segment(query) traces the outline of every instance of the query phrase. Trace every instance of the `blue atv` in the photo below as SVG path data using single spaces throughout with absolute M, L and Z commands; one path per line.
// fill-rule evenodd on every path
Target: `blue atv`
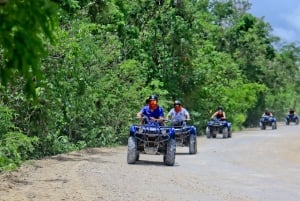
M 291 123 L 289 122 L 294 122 L 296 126 L 297 125 L 299 124 L 299 119 L 298 115 L 294 114 L 287 114 L 285 120 L 286 118 L 286 125 L 289 125 Z
M 176 144 L 178 146 L 187 147 L 188 145 L 189 149 L 189 154 L 196 154 L 197 152 L 197 136 L 196 129 L 194 126 L 190 125 L 188 125 L 186 120 L 184 121 L 172 121 L 172 128 L 173 126 L 175 130 L 175 134 Z
M 267 127 L 268 126 L 272 127 L 273 131 L 275 129 L 277 129 L 277 125 L 276 121 L 277 122 L 275 117 L 266 115 L 265 115 L 261 117 L 259 123 L 261 130 L 265 130 Z
M 132 164 L 136 163 L 139 159 L 139 154 L 145 154 L 158 155 L 163 154 L 163 160 L 165 165 L 169 166 L 173 166 L 175 162 L 176 147 L 175 132 L 174 128 L 167 126 L 163 126 L 158 122 L 153 122 L 147 118 L 143 118 L 143 124 L 139 125 L 130 125 L 130 135 L 128 139 L 128 143 L 127 162 L 128 164 Z
M 206 133 L 206 137 L 209 138 L 216 138 L 218 134 L 221 134 L 223 138 L 228 138 L 232 137 L 231 123 L 224 119 L 223 119 L 214 118 L 207 122 Z

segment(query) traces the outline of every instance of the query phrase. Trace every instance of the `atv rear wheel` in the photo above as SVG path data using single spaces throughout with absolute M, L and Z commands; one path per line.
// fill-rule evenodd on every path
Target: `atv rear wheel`
M 128 139 L 128 145 L 127 158 L 127 162 L 128 164 L 132 164 L 137 163 L 135 162 L 139 159 L 139 155 L 137 151 L 137 143 L 136 138 L 135 138 L 131 136 Z

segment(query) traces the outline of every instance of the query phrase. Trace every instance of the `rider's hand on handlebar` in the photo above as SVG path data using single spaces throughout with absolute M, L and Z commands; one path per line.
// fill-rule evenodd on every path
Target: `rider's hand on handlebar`
M 153 117 L 150 117 L 150 120 L 155 122 L 156 120 L 157 122 L 157 119 Z

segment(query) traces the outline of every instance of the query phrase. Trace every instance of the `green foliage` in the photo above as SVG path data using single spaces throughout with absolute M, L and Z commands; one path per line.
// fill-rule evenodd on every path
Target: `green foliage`
M 35 96 L 35 86 L 41 78 L 41 74 L 40 70 L 41 60 L 45 55 L 45 48 L 46 38 L 53 42 L 54 38 L 53 30 L 54 32 L 56 25 L 56 6 L 51 1 L 43 0 L 28 1 L 10 0 L 4 5 L 0 6 L 0 58 L 3 62 L 0 62 L 0 77 L 2 85 L 7 85 L 8 81 L 12 81 L 17 72 L 26 80 L 25 86 L 25 90 L 30 96 Z
M 74 13 L 77 9 L 80 9 L 80 2 L 85 2 L 81 0 L 80 1 L 74 0 L 59 0 L 58 2 L 59 6 L 70 14 Z M 56 1 L 58 0 L 53 0 Z
M 277 90 L 275 95 L 270 92 L 266 94 L 265 102 L 266 108 L 270 108 L 270 109 L 274 115 L 275 116 L 276 116 L 278 120 L 283 121 L 285 120 L 285 116 L 288 112 L 290 108 L 294 108 L 297 112 L 300 109 L 297 103 L 298 98 L 299 100 L 299 95 L 295 92 L 294 88 L 295 88 L 294 84 L 292 85 L 287 85 L 287 87 L 281 87 Z
M 43 146 L 41 150 L 43 151 L 43 156 L 46 155 L 54 155 L 82 149 L 86 147 L 86 143 L 82 141 L 79 141 L 76 143 L 71 142 L 68 136 L 62 135 L 61 136 L 58 132 L 57 134 L 50 134 L 45 138 L 43 142 L 40 142 L 40 146 Z
M 12 121 L 14 113 L 7 107 L 1 104 L 0 105 L 0 138 L 4 135 L 10 131 L 14 128 L 14 125 Z
M 199 50 L 198 56 L 195 60 L 195 69 L 193 73 L 195 82 L 194 88 L 189 96 L 189 103 L 190 107 L 195 108 L 201 108 L 202 113 L 199 118 L 207 120 L 211 115 L 217 107 L 219 105 L 221 105 L 228 110 L 231 108 L 233 112 L 240 108 L 237 107 L 240 103 L 245 104 L 242 101 L 243 96 L 231 98 L 231 92 L 239 88 L 243 83 L 243 78 L 240 71 L 237 66 L 233 61 L 228 54 L 215 51 L 210 51 L 213 46 L 209 42 L 203 49 Z M 201 128 L 205 126 L 206 121 L 203 121 L 199 128 Z M 229 110 L 227 116 L 229 117 L 233 114 Z M 241 123 L 239 122 L 231 122 L 234 123 Z
M 236 87 L 226 89 L 224 95 L 225 93 L 224 99 L 225 97 L 224 104 L 224 105 L 226 109 L 227 117 L 233 124 L 233 128 L 238 130 L 242 129 L 245 122 L 247 118 L 247 111 L 252 110 L 250 109 L 254 108 L 257 103 L 258 97 L 261 93 L 267 90 L 266 86 L 260 84 L 254 83 L 249 83 L 245 84 L 242 84 L 234 86 Z
M 12 170 L 18 167 L 25 160 L 32 158 L 32 154 L 34 153 L 35 147 L 38 141 L 38 137 L 29 137 L 20 132 L 18 128 L 14 125 L 13 120 L 15 113 L 10 109 L 6 106 L 0 103 L 0 171 L 7 170 Z
M 23 161 L 30 159 L 35 149 L 34 150 L 34 145 L 38 142 L 38 138 L 36 137 L 29 137 L 21 133 L 17 132 L 9 132 L 0 138 L 0 171 L 7 170 L 12 170 L 21 165 Z

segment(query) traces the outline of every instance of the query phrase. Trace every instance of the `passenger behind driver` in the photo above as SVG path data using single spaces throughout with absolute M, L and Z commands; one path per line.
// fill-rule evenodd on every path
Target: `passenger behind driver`
M 167 119 L 171 120 L 173 126 L 181 126 L 184 120 L 190 120 L 190 115 L 188 111 L 184 108 L 179 100 L 175 100 L 173 106 L 173 107 L 169 112 L 167 116 Z

